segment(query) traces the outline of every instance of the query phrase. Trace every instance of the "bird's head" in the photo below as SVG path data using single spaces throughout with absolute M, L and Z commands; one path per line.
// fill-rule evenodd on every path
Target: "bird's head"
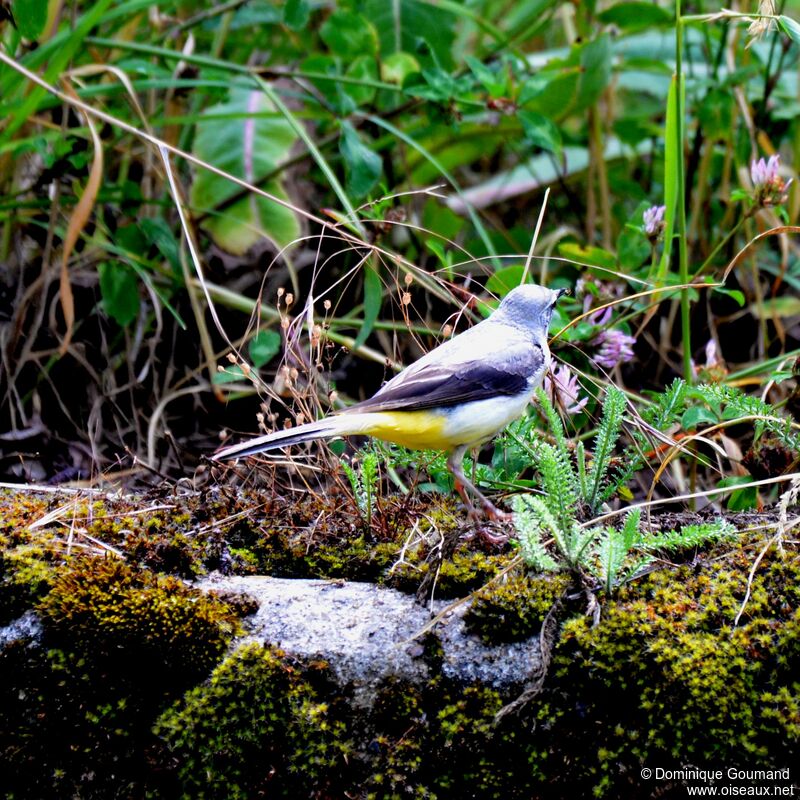
M 546 334 L 548 329 L 553 312 L 560 297 L 566 293 L 567 289 L 552 290 L 545 287 L 533 284 L 524 284 L 515 288 L 505 296 L 494 315 L 501 315 L 502 320 L 508 323 Z

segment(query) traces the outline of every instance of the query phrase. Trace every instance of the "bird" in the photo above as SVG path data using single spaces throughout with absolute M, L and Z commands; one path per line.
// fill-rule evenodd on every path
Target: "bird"
M 435 347 L 384 384 L 372 397 L 315 421 L 267 434 L 221 449 L 212 456 L 215 461 L 236 459 L 301 443 L 353 435 L 367 435 L 413 449 L 448 451 L 447 466 L 454 478 L 456 489 L 470 514 L 478 516 L 469 494 L 478 502 L 488 519 L 505 520 L 509 515 L 496 507 L 463 473 L 463 459 L 467 451 L 489 441 L 509 423 L 521 416 L 549 367 L 548 327 L 558 301 L 567 289 L 552 290 L 535 284 L 524 284 L 510 290 L 490 317 Z

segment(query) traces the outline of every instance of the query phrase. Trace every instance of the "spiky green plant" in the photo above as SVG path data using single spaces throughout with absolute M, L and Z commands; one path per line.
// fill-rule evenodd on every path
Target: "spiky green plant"
M 541 493 L 518 495 L 513 499 L 514 517 L 521 554 L 526 564 L 536 570 L 550 572 L 566 569 L 591 576 L 610 594 L 619 586 L 631 580 L 653 561 L 653 553 L 660 551 L 674 552 L 700 546 L 732 534 L 735 529 L 726 522 L 686 526 L 681 530 L 655 534 L 646 534 L 641 528 L 641 507 L 630 509 L 620 530 L 610 526 L 587 527 L 578 520 L 579 512 L 596 513 L 600 504 L 620 488 L 625 473 L 610 474 L 613 453 L 618 441 L 625 409 L 625 398 L 621 391 L 612 386 L 607 391 L 590 462 L 582 444 L 576 445 L 574 461 L 571 455 L 561 420 L 544 392 L 539 392 L 539 400 L 549 425 L 552 442 L 539 442 L 535 447 L 535 467 L 541 483 Z M 681 387 L 674 384 L 666 401 L 668 408 L 680 402 Z M 547 549 L 550 540 L 555 548 Z
M 364 450 L 360 461 L 355 468 L 346 462 L 342 462 L 342 467 L 348 479 L 356 505 L 362 517 L 366 521 L 371 520 L 380 477 L 378 466 L 380 461 L 377 453 L 372 450 Z

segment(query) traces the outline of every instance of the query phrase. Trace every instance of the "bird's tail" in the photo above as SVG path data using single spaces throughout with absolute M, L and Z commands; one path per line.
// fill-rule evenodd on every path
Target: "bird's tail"
M 361 433 L 359 415 L 341 416 L 334 416 L 319 421 L 303 424 L 289 429 L 278 431 L 249 440 L 224 448 L 213 455 L 213 459 L 217 461 L 228 460 L 247 456 L 300 443 L 321 439 L 328 439 L 340 436 Z

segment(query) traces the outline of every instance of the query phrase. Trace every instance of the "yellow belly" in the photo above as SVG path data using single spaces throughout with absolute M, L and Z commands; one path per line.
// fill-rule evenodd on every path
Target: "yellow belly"
M 449 449 L 458 443 L 444 433 L 447 417 L 440 412 L 426 411 L 384 411 L 366 415 L 370 418 L 368 424 L 364 426 L 363 432 L 380 439 L 413 449 Z

